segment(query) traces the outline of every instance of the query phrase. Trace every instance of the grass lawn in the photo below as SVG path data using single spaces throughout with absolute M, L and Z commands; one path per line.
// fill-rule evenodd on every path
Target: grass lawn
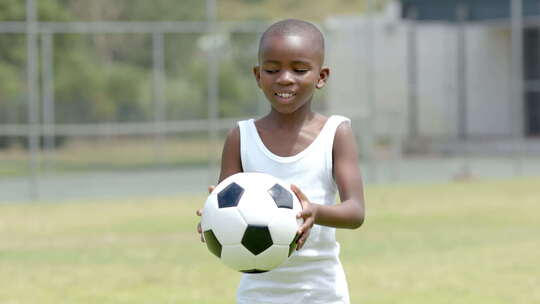
M 365 225 L 358 230 L 337 232 L 342 248 L 342 260 L 348 276 L 352 303 L 419 303 L 523 304 L 540 303 L 540 204 L 539 179 L 423 185 L 370 187 L 366 189 L 368 216 Z M 0 204 L 0 303 L 79 303 L 234 303 L 235 289 L 240 275 L 225 267 L 198 241 L 195 231 L 196 218 L 193 211 L 205 200 L 202 193 L 200 197 L 176 197 L 147 200 L 84 201 L 48 204 Z
M 176 136 L 164 137 L 160 139 L 156 139 L 150 136 L 144 137 L 117 137 L 94 139 L 69 139 L 65 145 L 53 151 L 41 150 L 39 158 L 42 173 L 95 172 L 105 170 L 133 170 L 157 168 L 174 168 L 206 165 L 209 160 L 217 160 L 221 152 L 222 138 L 210 141 L 203 136 Z M 28 151 L 20 147 L 16 146 L 8 149 L 0 150 L 0 178 L 7 177 L 23 176 L 29 174 L 29 161 L 31 157 Z

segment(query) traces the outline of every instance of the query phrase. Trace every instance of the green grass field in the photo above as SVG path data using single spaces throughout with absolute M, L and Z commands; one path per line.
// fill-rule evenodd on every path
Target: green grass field
M 65 145 L 54 151 L 41 151 L 40 157 L 42 173 L 70 173 L 97 172 L 105 170 L 134 170 L 158 168 L 176 168 L 200 166 L 206 166 L 209 160 L 218 160 L 220 155 L 222 142 L 221 138 L 210 141 L 202 135 L 192 136 L 163 137 L 157 144 L 156 139 L 150 136 L 144 137 L 117 137 L 94 139 L 69 139 Z M 31 156 L 28 151 L 19 146 L 15 146 L 8 149 L 0 149 L 0 177 L 10 177 L 25 176 L 29 174 L 29 160 Z
M 450 184 L 370 187 L 366 189 L 368 215 L 365 225 L 358 230 L 337 232 L 342 248 L 342 260 L 348 276 L 352 303 L 415 303 L 531 304 L 540 302 L 540 180 L 528 180 L 456 183 Z M 175 197 L 150 200 L 83 201 L 78 202 L 0 205 L 0 303 L 52 303 L 234 303 L 235 289 L 240 275 L 225 267 L 198 241 L 195 231 L 196 218 L 194 212 L 204 199 L 202 192 L 200 197 Z

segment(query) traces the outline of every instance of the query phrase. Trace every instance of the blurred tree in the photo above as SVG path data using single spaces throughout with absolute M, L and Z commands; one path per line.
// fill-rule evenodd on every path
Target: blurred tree
M 0 21 L 20 21 L 25 19 L 25 0 L 2 0 L 0 3 Z
M 152 100 L 152 38 L 150 34 L 54 34 L 54 87 L 57 122 L 66 123 L 113 121 L 147 121 L 153 119 Z M 206 17 L 206 1 L 198 0 L 91 0 L 38 0 L 39 21 L 204 21 Z M 203 34 L 165 34 L 165 58 L 167 118 L 172 120 L 207 117 L 207 69 L 208 59 L 200 45 L 201 40 L 207 39 Z M 227 45 L 220 52 L 219 82 L 220 114 L 226 118 L 256 114 L 257 89 L 251 74 L 251 68 L 256 63 L 257 33 L 247 34 L 227 35 Z M 330 14 L 356 13 L 363 10 L 365 0 L 333 0 L 318 2 L 315 6 L 311 0 L 216 0 L 219 20 L 271 20 L 292 17 L 320 22 Z M 24 34 L 0 34 L 0 123 L 25 121 L 25 91 L 26 39 Z M 25 0 L 0 0 L 0 20 L 25 20 Z
M 67 3 L 71 11 L 79 20 L 86 21 L 152 21 L 200 21 L 206 19 L 206 1 L 196 0 L 184 0 L 180 1 L 172 0 L 155 0 L 151 1 L 143 0 L 62 0 Z
M 222 0 L 218 0 L 219 10 L 219 18 L 225 20 L 270 20 L 290 18 L 294 18 L 303 19 L 315 22 L 322 22 L 324 18 L 330 15 L 349 14 L 359 14 L 364 10 L 365 0 L 331 0 L 314 2 L 309 0 Z M 378 2 L 384 0 L 374 0 Z
M 19 118 L 20 114 L 18 110 L 18 105 L 21 101 L 23 92 L 25 92 L 25 62 L 26 58 L 25 35 L 9 33 L 0 35 L 0 122 L 15 123 Z M 19 21 L 25 18 L 24 11 L 25 13 L 24 1 L 18 0 L 4 0 L 0 2 L 0 21 Z

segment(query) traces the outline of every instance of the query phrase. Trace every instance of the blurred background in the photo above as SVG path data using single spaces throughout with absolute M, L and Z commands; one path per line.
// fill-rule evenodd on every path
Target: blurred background
M 0 0 L 0 201 L 58 200 L 72 198 L 204 193 L 207 185 L 216 183 L 224 134 L 241 119 L 263 115 L 269 109 L 251 74 L 256 55 L 259 34 L 273 21 L 289 17 L 305 19 L 319 25 L 327 38 L 327 63 L 332 73 L 328 86 L 315 97 L 314 109 L 326 114 L 341 114 L 351 118 L 360 146 L 361 165 L 366 184 L 410 183 L 540 175 L 540 0 L 455 0 L 433 1 L 409 0 L 335 0 L 312 4 L 308 1 L 226 0 L 145 1 L 131 0 Z
M 195 229 L 199 219 L 194 212 L 203 205 L 208 185 L 216 183 L 224 135 L 241 119 L 263 116 L 269 109 L 251 74 L 256 59 L 258 36 L 272 22 L 286 18 L 300 18 L 316 23 L 327 39 L 326 64 L 332 69 L 328 85 L 317 92 L 313 106 L 318 112 L 349 116 L 360 147 L 359 158 L 365 185 L 367 219 L 359 230 L 338 229 L 337 237 L 353 303 L 394 304 L 472 303 L 479 304 L 540 304 L 539 224 L 540 146 L 540 0 L 133 0 L 0 0 L 0 303 L 56 304 L 61 303 L 142 303 L 233 304 L 240 274 L 225 267 L 201 244 Z

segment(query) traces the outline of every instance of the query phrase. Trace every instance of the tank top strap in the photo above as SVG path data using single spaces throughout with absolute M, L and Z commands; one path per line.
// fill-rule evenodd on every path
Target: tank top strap
M 248 147 L 254 148 L 256 139 L 253 133 L 257 131 L 252 129 L 254 119 L 249 119 L 247 120 L 238 121 L 238 125 L 240 133 L 240 151 L 241 161 L 243 168 L 246 168 L 245 160 L 247 159 L 247 155 Z
M 321 144 L 323 145 L 324 153 L 324 159 L 326 166 L 328 170 L 330 180 L 333 180 L 333 145 L 336 132 L 337 128 L 344 122 L 350 123 L 350 119 L 346 117 L 338 115 L 331 115 L 328 119 L 320 135 L 321 139 Z
M 337 128 L 344 122 L 349 122 L 350 124 L 350 119 L 346 117 L 338 115 L 333 115 L 328 118 L 328 119 L 325 125 L 321 131 L 325 133 L 326 134 L 320 134 L 324 137 L 329 140 L 333 141 Z
M 319 135 L 324 143 L 325 146 L 330 146 L 330 148 L 332 148 L 335 135 L 337 128 L 344 122 L 346 122 L 350 123 L 350 119 L 347 118 L 343 116 L 335 115 L 331 115 L 328 119 L 325 125 L 321 131 L 321 134 Z

